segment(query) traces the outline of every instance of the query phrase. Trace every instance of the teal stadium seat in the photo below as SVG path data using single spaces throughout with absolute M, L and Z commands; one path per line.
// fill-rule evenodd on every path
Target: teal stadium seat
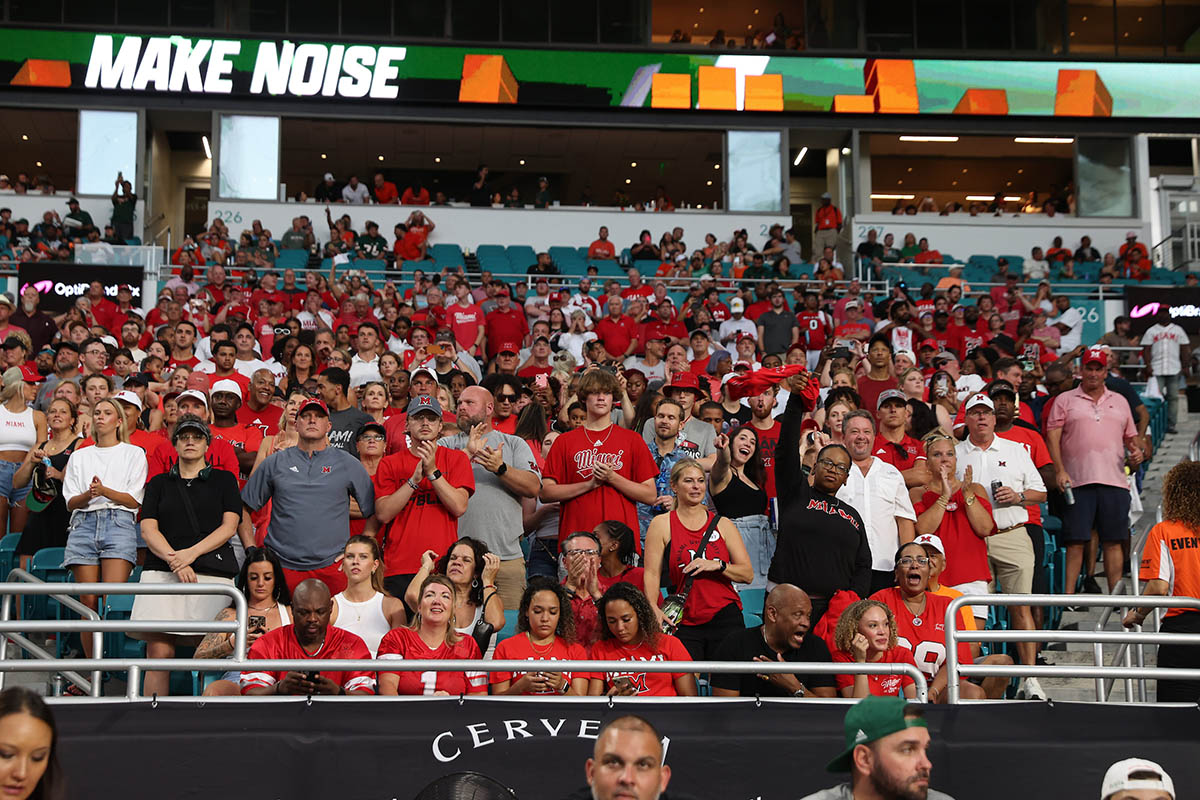
M 743 607 L 746 611 L 759 615 L 763 613 L 765 602 L 766 590 L 762 588 L 755 588 L 751 589 L 743 589 L 738 593 Z
M 462 251 L 459 245 L 450 243 L 440 243 L 430 245 L 428 252 L 433 258 L 438 268 L 447 267 L 452 269 L 464 267 L 465 263 Z
M 743 621 L 746 629 L 757 627 L 763 624 L 763 622 L 760 616 L 749 611 L 743 610 Z
M 306 267 L 308 258 L 308 251 L 303 249 L 285 249 L 280 251 L 275 263 L 276 268 L 281 270 L 288 269 L 300 270 Z
M 506 254 L 510 267 L 513 272 L 524 272 L 537 261 L 537 253 L 531 246 L 525 245 L 513 245 L 506 248 Z
M 46 583 L 67 583 L 72 575 L 69 570 L 62 566 L 65 555 L 65 548 L 43 548 L 35 553 L 30 563 L 30 573 Z M 41 619 L 58 618 L 61 607 L 57 601 L 44 595 L 42 596 L 26 596 L 24 606 L 25 619 Z
M 19 560 L 16 552 L 21 536 L 21 532 L 5 534 L 0 541 L 0 568 L 3 572 L 3 579 L 7 579 L 9 572 L 18 565 Z
M 504 613 L 506 621 L 504 627 L 496 634 L 495 643 L 498 644 L 508 638 L 516 634 L 517 630 L 518 610 L 514 609 L 506 609 Z

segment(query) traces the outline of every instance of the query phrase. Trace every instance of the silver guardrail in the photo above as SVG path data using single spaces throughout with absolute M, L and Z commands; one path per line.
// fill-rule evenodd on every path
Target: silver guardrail
M 1130 631 L 992 630 L 962 631 L 958 629 L 958 615 L 961 608 L 968 605 L 1021 606 L 1051 606 L 1074 605 L 1089 607 L 1118 606 L 1180 607 L 1200 609 L 1200 599 L 1187 597 L 1139 597 L 1081 594 L 1067 595 L 1033 594 L 1029 595 L 993 594 L 989 595 L 965 595 L 953 599 L 947 607 L 945 625 L 947 652 L 945 664 L 948 676 L 947 702 L 953 704 L 960 702 L 959 677 L 979 677 L 1114 678 L 1137 679 L 1146 675 L 1144 668 L 1058 665 L 1004 665 L 960 664 L 957 649 L 958 642 L 1055 642 L 1173 644 L 1200 644 L 1200 634 L 1151 633 Z M 1153 677 L 1159 679 L 1200 680 L 1200 669 L 1178 669 L 1154 668 Z
M 363 659 L 255 659 L 52 659 L 51 668 L 57 670 L 101 669 L 128 673 L 126 699 L 141 700 L 139 685 L 142 671 L 294 671 L 442 672 L 491 671 L 527 672 L 532 664 L 529 660 L 433 660 L 410 661 Z M 914 665 L 899 663 L 836 663 L 677 661 L 650 662 L 562 660 L 552 662 L 556 671 L 595 672 L 629 672 L 633 667 L 639 672 L 664 673 L 681 672 L 726 673 L 906 675 L 913 678 L 917 702 L 928 701 L 928 679 Z M 0 662 L 0 671 L 44 672 L 48 666 L 41 661 Z M 78 624 L 84 621 L 64 621 L 58 624 Z
M 1200 433 L 1199 431 L 1192 441 L 1189 447 L 1188 460 L 1191 461 L 1200 461 Z
M 233 585 L 204 583 L 157 584 L 127 583 L 45 583 L 24 570 L 14 569 L 9 574 L 10 580 L 0 584 L 0 645 L 9 639 L 38 658 L 26 661 L 7 661 L 6 647 L 0 646 L 0 690 L 4 688 L 7 672 L 24 671 L 60 673 L 94 697 L 101 697 L 101 671 L 123 671 L 117 659 L 103 659 L 102 634 L 106 632 L 168 633 L 175 632 L 202 634 L 221 632 L 234 634 L 234 659 L 245 659 L 248 610 L 245 595 Z M 236 613 L 235 621 L 123 620 L 106 620 L 70 595 L 139 595 L 223 595 L 229 597 Z M 60 659 L 52 656 L 22 634 L 35 632 L 63 634 L 74 633 L 92 633 L 93 659 Z M 11 620 L 11 607 L 14 596 L 48 595 L 85 618 L 77 620 Z M 93 679 L 88 683 L 72 673 L 93 671 Z M 140 677 L 140 672 L 129 670 L 130 678 Z M 211 669 L 213 663 L 210 659 L 202 669 Z

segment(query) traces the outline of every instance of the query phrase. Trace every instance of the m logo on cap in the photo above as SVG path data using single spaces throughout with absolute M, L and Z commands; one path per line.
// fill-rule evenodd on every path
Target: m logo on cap
M 419 406 L 431 406 L 431 397 L 426 395 L 419 396 Z

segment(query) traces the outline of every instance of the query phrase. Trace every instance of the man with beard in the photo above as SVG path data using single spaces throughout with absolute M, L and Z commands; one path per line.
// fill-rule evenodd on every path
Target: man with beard
M 241 424 L 258 428 L 264 436 L 277 434 L 280 419 L 284 408 L 271 403 L 275 389 L 274 377 L 270 370 L 263 368 L 254 372 L 244 402 L 237 412 L 237 420 Z
M 40 299 L 40 294 L 37 288 L 32 285 L 26 285 L 20 295 L 20 308 L 9 317 L 11 324 L 26 331 L 30 338 L 33 352 L 38 352 L 52 341 L 58 330 L 53 318 L 39 309 Z
M 828 765 L 827 770 L 836 773 L 850 772 L 850 782 L 809 795 L 802 800 L 953 800 L 950 796 L 929 788 L 932 767 L 928 754 L 930 737 L 922 708 L 897 697 L 870 696 L 856 703 L 847 713 L 844 719 L 846 749 Z
M 809 635 L 812 604 L 807 594 L 796 586 L 787 583 L 776 586 L 766 597 L 762 625 L 736 632 L 724 640 L 714 655 L 714 660 L 802 663 L 830 663 L 831 657 L 825 642 L 819 637 Z M 836 697 L 835 682 L 832 675 L 815 674 L 811 675 L 732 673 L 717 673 L 712 676 L 713 695 L 718 697 L 759 696 L 782 697 Z
M 494 402 L 492 394 L 482 387 L 468 386 L 460 394 L 457 411 L 458 434 L 438 440 L 438 446 L 465 452 L 470 460 L 475 482 L 474 500 L 458 520 L 459 537 L 471 537 L 484 542 L 490 551 L 500 557 L 500 568 L 495 577 L 496 589 L 506 608 L 518 608 L 525 588 L 525 562 L 520 543 L 522 532 L 522 499 L 536 497 L 541 487 L 540 473 L 531 450 L 524 439 L 492 429 Z
M 682 434 L 683 407 L 677 400 L 665 399 L 660 402 L 653 421 L 654 439 L 648 446 L 657 468 L 655 487 L 657 496 L 652 504 L 637 503 L 641 537 L 643 545 L 647 528 L 656 515 L 669 512 L 674 508 L 674 499 L 670 479 L 673 468 L 682 460 L 691 459 L 699 461 L 707 471 L 715 460 L 715 455 L 701 460 L 697 445 Z
M 662 388 L 665 397 L 678 403 L 682 410 L 681 425 L 681 433 L 688 440 L 694 443 L 698 454 L 696 458 L 704 460 L 706 468 L 710 468 L 715 454 L 715 433 L 712 426 L 695 418 L 694 412 L 704 400 L 698 376 L 690 371 L 684 371 L 675 374 L 672 381 Z M 648 446 L 653 447 L 655 422 L 652 418 L 644 424 L 642 431 L 643 438 Z
M 78 345 L 70 341 L 62 341 L 57 344 L 55 351 L 54 372 L 47 376 L 38 394 L 34 407 L 39 410 L 45 411 L 54 396 L 55 389 L 64 381 L 80 384 L 80 353 Z

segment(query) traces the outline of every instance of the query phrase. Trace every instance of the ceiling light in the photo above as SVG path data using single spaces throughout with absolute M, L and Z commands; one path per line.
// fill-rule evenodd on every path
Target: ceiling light
M 379 161 L 384 161 L 384 156 L 381 154 L 377 157 Z
M 637 166 L 637 162 L 635 161 L 631 161 L 630 163 L 630 167 L 632 168 L 636 168 Z
M 1023 168 L 1021 168 L 1017 170 L 1018 175 L 1019 174 L 1023 174 Z
M 706 183 L 707 186 L 712 186 L 713 182 L 712 180 L 708 180 Z
M 968 172 L 968 168 L 963 168 L 962 171 L 964 174 Z
M 842 155 L 848 155 L 851 153 L 851 149 L 848 147 L 843 147 L 840 151 Z
M 699 13 L 704 13 L 705 9 L 704 7 L 699 7 Z
M 958 182 L 958 181 L 954 180 L 956 181 L 952 181 L 952 186 L 957 186 Z
M 1124 38 L 1128 38 L 1129 36 L 1129 32 L 1125 32 L 1123 35 Z
M 917 135 L 902 135 L 898 137 L 900 141 L 913 142 L 958 142 L 960 137 L 956 136 Z
M 441 158 L 439 157 L 435 157 L 434 161 L 436 162 L 434 163 L 441 163 Z
M 41 161 L 36 161 L 35 164 L 39 168 L 43 166 L 43 162 Z
M 720 165 L 721 164 L 717 163 L 713 165 L 713 167 L 715 170 L 719 170 L 720 169 Z
M 526 162 L 525 159 L 520 159 L 519 161 L 519 165 L 524 166 Z
M 693 26 L 693 28 L 698 28 L 698 23 L 694 23 Z
M 1075 37 L 1076 33 L 1073 31 L 1070 32 L 1070 37 Z
M 988 195 L 966 195 L 965 199 L 969 201 L 978 201 L 985 202 L 993 200 L 993 197 Z
M 910 173 L 914 170 L 913 169 L 912 167 L 908 167 L 906 171 L 909 173 Z
M 1015 137 L 1013 142 L 1020 143 L 1059 144 L 1069 144 L 1074 142 L 1074 137 Z
M 747 30 L 751 30 L 753 26 L 748 24 L 747 26 Z
M 327 159 L 327 154 L 325 153 L 321 153 L 319 157 L 323 160 Z
M 205 154 L 206 155 L 206 159 L 211 160 L 212 158 L 212 154 L 209 141 L 207 135 L 202 135 L 202 143 Z
M 1138 18 L 1137 16 L 1137 22 L 1141 23 L 1143 21 L 1143 17 L 1139 16 Z
M 1016 202 L 1021 201 L 1025 199 L 1020 196 L 1004 196 L 1004 200 L 1007 202 Z
M 915 198 L 915 195 L 911 194 L 895 194 L 879 193 L 881 194 L 872 193 L 870 196 L 871 199 L 888 200 L 910 200 Z
M 28 141 L 29 139 L 28 135 L 26 134 L 21 134 L 21 140 L 24 141 Z
M 1006 182 L 1006 187 L 1010 187 L 1012 184 L 1011 180 Z
M 805 146 L 800 149 L 795 158 L 793 162 L 793 166 L 799 166 L 806 155 L 809 147 Z
M 627 178 L 625 180 L 625 184 L 627 184 L 627 185 L 631 183 L 631 179 Z
M 1081 18 L 1081 21 L 1086 22 L 1088 19 L 1089 18 L 1085 15 L 1084 14 Z
M 754 14 L 757 15 L 760 13 L 760 9 L 756 8 L 753 11 Z
M 897 184 L 900 185 L 902 185 L 904 181 L 901 179 L 899 180 L 897 180 Z

